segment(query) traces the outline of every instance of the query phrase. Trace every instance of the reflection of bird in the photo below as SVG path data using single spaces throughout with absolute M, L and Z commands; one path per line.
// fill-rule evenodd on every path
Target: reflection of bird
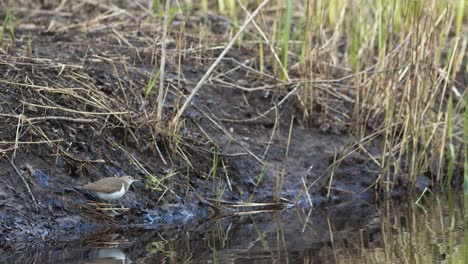
M 89 254 L 90 258 L 88 261 L 87 261 L 83 263 L 104 264 L 110 264 L 123 263 L 121 264 L 128 263 L 132 263 L 132 262 L 121 249 L 117 248 L 98 248 L 100 249 L 95 249 Z
M 136 180 L 129 176 L 125 176 L 121 177 L 109 177 L 101 179 L 95 182 L 89 183 L 85 185 L 77 188 L 96 194 L 102 200 L 110 201 L 120 199 L 128 190 L 132 183 L 140 180 Z

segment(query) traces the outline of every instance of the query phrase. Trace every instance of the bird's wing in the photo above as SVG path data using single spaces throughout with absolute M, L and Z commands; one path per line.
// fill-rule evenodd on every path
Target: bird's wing
M 88 191 L 100 192 L 105 193 L 110 193 L 114 192 L 109 190 L 120 190 L 122 186 L 122 183 L 116 180 L 115 181 L 107 179 L 107 180 L 106 184 L 102 184 L 104 179 L 102 179 L 92 183 L 88 183 L 81 188 Z

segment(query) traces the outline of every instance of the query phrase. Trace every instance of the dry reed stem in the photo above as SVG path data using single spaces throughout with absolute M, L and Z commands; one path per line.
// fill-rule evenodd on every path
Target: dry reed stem
M 163 24 L 163 32 L 161 50 L 160 71 L 159 82 L 159 86 L 157 100 L 157 104 L 156 123 L 160 123 L 162 119 L 162 112 L 163 106 L 165 99 L 165 91 L 164 80 L 165 76 L 166 50 L 167 35 L 168 25 L 169 18 L 168 18 L 171 0 L 166 0 L 166 1 Z

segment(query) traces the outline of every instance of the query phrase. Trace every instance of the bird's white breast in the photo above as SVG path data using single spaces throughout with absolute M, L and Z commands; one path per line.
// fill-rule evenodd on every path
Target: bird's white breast
M 107 193 L 97 192 L 96 194 L 100 199 L 107 200 L 115 200 L 121 198 L 125 193 L 125 187 L 123 183 L 120 189 L 121 190 L 111 193 Z

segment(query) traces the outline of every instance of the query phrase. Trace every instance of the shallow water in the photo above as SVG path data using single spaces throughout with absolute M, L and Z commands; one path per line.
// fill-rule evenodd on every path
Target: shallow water
M 253 212 L 185 226 L 133 230 L 123 229 L 116 231 L 110 230 L 88 236 L 72 242 L 59 242 L 53 247 L 48 248 L 37 243 L 32 245 L 30 250 L 0 256 L 0 262 L 13 263 L 189 263 L 468 263 L 468 246 L 466 242 L 468 235 L 467 196 L 453 194 L 443 197 L 426 197 L 417 204 L 413 201 L 409 202 L 394 203 L 389 201 L 377 206 L 355 201 L 324 209 L 291 209 L 273 212 Z

